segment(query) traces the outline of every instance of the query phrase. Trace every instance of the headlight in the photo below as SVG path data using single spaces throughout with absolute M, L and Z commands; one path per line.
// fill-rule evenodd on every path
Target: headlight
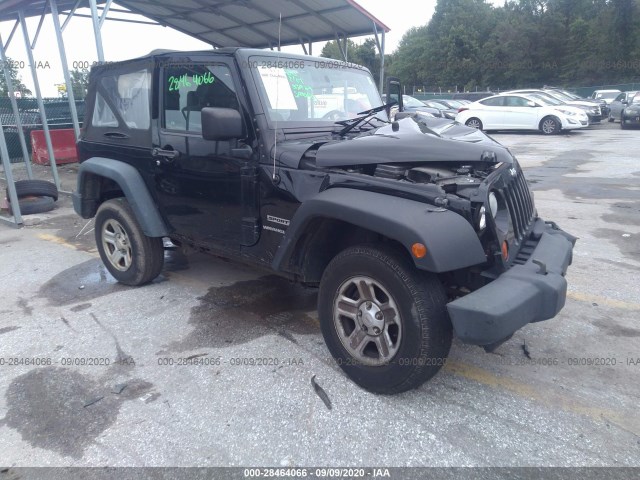
M 486 210 L 485 206 L 481 206 L 480 211 L 479 209 L 478 223 L 478 227 L 480 231 L 484 230 L 486 227 Z
M 568 116 L 574 116 L 577 114 L 573 111 L 571 111 L 563 109 L 556 109 L 560 112 Z
M 496 195 L 492 191 L 489 195 L 489 207 L 493 218 L 495 219 L 497 215 L 498 211 L 498 201 Z

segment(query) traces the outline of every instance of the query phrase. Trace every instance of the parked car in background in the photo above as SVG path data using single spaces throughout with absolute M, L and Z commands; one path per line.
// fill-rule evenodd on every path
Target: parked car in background
M 621 121 L 621 128 L 626 129 L 630 127 L 636 127 L 640 126 L 640 93 L 637 93 L 634 97 L 630 99 L 629 103 L 622 111 L 620 115 Z
M 585 112 L 577 108 L 563 105 L 557 106 L 551 105 L 539 98 L 524 95 L 508 94 L 500 94 L 473 103 L 461 108 L 455 120 L 468 126 L 484 130 L 538 130 L 546 135 L 557 134 L 564 130 L 570 130 L 588 127 L 588 118 Z
M 450 119 L 455 119 L 458 113 L 458 108 L 453 108 L 446 105 L 440 102 L 433 100 L 425 100 L 424 102 L 426 106 L 437 109 L 443 117 Z
M 439 117 L 443 116 L 442 115 L 439 109 L 429 107 L 423 102 L 419 100 L 414 97 L 407 95 L 403 95 L 403 105 L 404 111 L 409 112 L 416 113 L 428 116 Z M 386 94 L 382 94 L 383 103 L 387 102 L 386 98 Z
M 593 92 L 591 98 L 597 100 L 603 100 L 609 105 L 622 91 L 615 89 L 611 89 L 609 90 L 597 90 Z
M 631 102 L 638 92 L 636 91 L 630 91 L 621 93 L 610 103 L 610 111 L 608 117 L 608 122 L 613 122 L 616 120 L 621 120 L 621 116 L 622 112 Z
M 580 108 L 587 114 L 590 124 L 600 122 L 602 118 L 601 107 L 593 101 L 587 102 L 578 100 L 574 100 L 567 96 L 555 90 L 547 89 L 520 89 L 504 93 L 509 93 L 531 95 L 538 95 L 542 96 L 548 100 L 554 105 L 565 105 Z
M 483 92 L 467 92 L 457 93 L 453 94 L 451 98 L 457 100 L 468 100 L 473 102 L 495 95 L 495 93 L 490 91 L 485 91 Z

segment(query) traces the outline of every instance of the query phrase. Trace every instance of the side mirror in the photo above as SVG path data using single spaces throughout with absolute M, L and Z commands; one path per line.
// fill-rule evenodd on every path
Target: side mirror
M 527 101 L 527 106 L 530 107 L 535 107 L 537 106 L 535 102 L 531 101 Z
M 398 108 L 400 112 L 404 111 L 403 102 L 403 98 L 402 85 L 400 79 L 395 77 L 388 77 L 386 85 L 386 92 L 387 103 L 397 102 Z
M 214 141 L 221 140 L 239 139 L 245 137 L 243 122 L 239 111 L 234 109 L 222 108 L 206 107 L 201 110 L 202 135 L 205 140 L 210 140 Z
M 621 99 L 621 103 L 624 105 L 628 105 L 629 102 L 628 101 L 623 99 L 622 101 Z

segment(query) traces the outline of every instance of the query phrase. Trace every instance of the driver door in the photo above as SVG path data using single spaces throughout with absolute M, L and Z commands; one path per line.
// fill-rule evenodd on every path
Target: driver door
M 202 138 L 201 110 L 206 107 L 240 108 L 236 93 L 237 80 L 232 64 L 221 61 L 213 63 L 167 66 L 160 71 L 161 121 L 158 144 L 154 145 L 153 154 L 155 170 L 155 191 L 163 213 L 171 227 L 178 235 L 204 246 L 218 246 L 234 250 L 240 248 L 242 215 L 241 170 L 246 161 L 232 156 L 232 150 L 238 147 L 238 140 L 209 141 Z

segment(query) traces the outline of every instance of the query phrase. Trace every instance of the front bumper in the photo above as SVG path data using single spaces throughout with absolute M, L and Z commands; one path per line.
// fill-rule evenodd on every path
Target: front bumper
M 516 331 L 527 324 L 553 318 L 563 307 L 565 303 L 567 284 L 564 275 L 572 260 L 572 251 L 576 238 L 562 231 L 554 224 L 538 219 L 532 231 L 532 239 L 539 242 L 527 262 L 521 265 L 515 265 L 487 285 L 471 293 L 448 304 L 447 309 L 456 334 L 460 340 L 466 343 L 486 346 L 498 343 L 508 338 Z
M 636 126 L 640 125 L 640 113 L 634 114 L 623 113 L 621 115 L 621 123 L 623 123 L 626 125 L 631 125 Z
M 591 124 L 595 123 L 599 123 L 602 121 L 602 117 L 603 116 L 592 113 L 587 113 L 589 119 L 589 123 Z

